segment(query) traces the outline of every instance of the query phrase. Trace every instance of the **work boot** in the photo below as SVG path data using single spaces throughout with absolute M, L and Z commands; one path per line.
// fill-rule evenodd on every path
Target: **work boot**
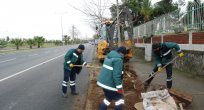
M 74 95 L 79 95 L 79 93 L 75 91 L 72 91 L 71 94 Z
M 78 95 L 80 93 L 76 92 L 76 87 L 74 86 L 70 86 L 71 90 L 71 94 L 74 95 Z
M 62 93 L 63 97 L 66 98 L 67 98 L 67 94 L 66 93 Z

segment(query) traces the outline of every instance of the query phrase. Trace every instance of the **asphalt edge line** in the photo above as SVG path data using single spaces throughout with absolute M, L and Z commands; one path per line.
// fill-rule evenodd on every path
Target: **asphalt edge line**
M 41 65 L 49 62 L 58 58 L 62 56 L 64 56 L 64 54 L 58 56 L 48 60 L 36 65 L 21 71 L 9 76 L 2 79 L 0 79 L 0 82 L 2 82 L 13 77 L 18 75 L 22 73 L 32 69 Z
M 8 62 L 14 60 L 16 60 L 16 58 L 11 58 L 13 59 L 3 60 L 5 61 L 0 61 L 0 63 Z

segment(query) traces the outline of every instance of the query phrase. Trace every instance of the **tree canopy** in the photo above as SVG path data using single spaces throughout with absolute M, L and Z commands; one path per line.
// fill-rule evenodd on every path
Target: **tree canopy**
M 130 8 L 132 10 L 133 20 L 133 25 L 135 26 L 148 21 L 154 19 L 156 17 L 163 15 L 163 14 L 171 12 L 177 9 L 178 9 L 178 5 L 173 3 L 173 1 L 171 0 L 162 0 L 153 5 L 151 4 L 151 0 L 122 0 L 122 4 L 118 7 L 120 7 L 120 10 L 124 7 L 126 6 Z M 112 5 L 112 7 L 110 7 L 110 11 L 111 11 L 112 18 L 115 18 L 116 16 L 116 5 Z

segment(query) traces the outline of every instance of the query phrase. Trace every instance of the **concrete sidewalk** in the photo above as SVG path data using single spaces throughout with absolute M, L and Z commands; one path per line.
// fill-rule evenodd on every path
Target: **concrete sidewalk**
M 180 72 L 174 69 L 173 70 L 173 88 L 184 91 L 193 95 L 193 102 L 188 108 L 188 110 L 204 110 L 204 104 L 203 106 L 204 98 L 204 80 L 191 77 L 188 73 L 186 73 Z M 150 62 L 146 62 L 143 60 L 138 58 L 134 58 L 130 60 L 130 64 L 133 65 L 134 65 L 134 69 L 139 77 L 142 81 L 146 80 L 149 74 L 152 70 L 154 66 L 154 63 Z M 165 69 L 164 71 L 156 75 L 154 79 L 151 84 L 159 84 L 166 85 L 166 76 Z

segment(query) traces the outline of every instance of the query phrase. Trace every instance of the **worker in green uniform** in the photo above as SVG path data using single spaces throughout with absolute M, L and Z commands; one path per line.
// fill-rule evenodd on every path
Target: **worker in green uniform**
M 79 74 L 82 68 L 83 67 L 74 67 L 74 65 L 81 65 L 86 66 L 87 64 L 83 59 L 83 54 L 82 54 L 85 49 L 85 46 L 81 44 L 80 44 L 77 49 L 70 49 L 66 54 L 64 58 L 64 79 L 62 84 L 62 88 L 63 96 L 66 97 L 67 95 L 67 85 L 69 80 L 70 90 L 71 88 L 71 94 L 74 95 L 78 95 L 78 92 L 76 92 L 75 82 L 76 76 L 76 74 Z
M 115 110 L 121 110 L 124 104 L 123 93 L 122 77 L 123 71 L 123 62 L 124 57 L 127 52 L 126 48 L 123 45 L 116 50 L 117 51 L 113 50 L 109 53 L 105 59 L 101 70 L 98 78 L 97 85 L 98 85 L 103 88 L 104 93 L 105 97 L 103 101 L 100 105 L 100 110 L 106 110 L 112 100 L 115 100 Z
M 166 42 L 162 43 L 154 43 L 152 44 L 152 48 L 155 59 L 156 64 L 149 76 L 150 77 L 144 84 L 146 90 L 147 88 L 153 79 L 154 77 L 154 73 L 158 71 L 159 72 L 161 71 L 163 66 L 164 66 L 172 60 L 172 51 L 174 48 L 177 52 L 177 55 L 180 57 L 184 56 L 184 54 L 181 50 L 178 44 L 174 42 Z M 169 64 L 165 67 L 167 76 L 166 81 L 166 85 L 168 89 L 171 89 L 172 85 L 172 68 L 173 64 L 171 63 Z

